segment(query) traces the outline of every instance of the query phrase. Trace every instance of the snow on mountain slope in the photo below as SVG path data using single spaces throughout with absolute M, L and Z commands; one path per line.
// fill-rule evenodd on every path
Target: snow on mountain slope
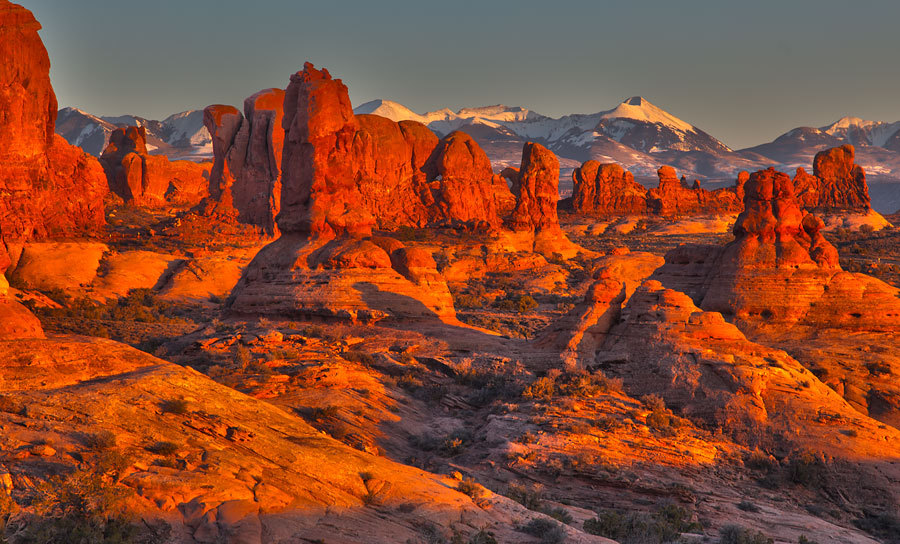
M 424 123 L 441 136 L 456 130 L 462 130 L 470 134 L 484 147 L 495 166 L 519 164 L 522 143 L 533 140 L 546 146 L 571 163 L 592 159 L 621 162 L 625 167 L 635 167 L 641 172 L 656 172 L 662 158 L 653 155 L 668 152 L 699 152 L 714 156 L 708 161 L 691 161 L 691 164 L 714 164 L 718 167 L 727 164 L 723 157 L 733 153 L 727 146 L 701 130 L 658 107 L 642 97 L 636 96 L 627 99 L 612 109 L 591 114 L 572 114 L 557 118 L 551 118 L 525 108 L 500 105 L 461 109 L 456 112 L 446 109 L 419 114 L 398 103 L 386 100 L 371 101 L 356 108 L 354 112 L 376 114 L 395 120 L 414 120 Z M 732 174 L 731 170 L 722 173 L 714 168 L 712 173 L 723 176 Z M 687 175 L 701 175 L 691 170 Z
M 212 144 L 210 135 L 203 125 L 203 110 L 190 110 L 171 115 L 162 121 L 146 119 L 135 115 L 107 116 L 99 117 L 75 108 L 64 108 L 58 112 L 56 132 L 73 145 L 78 146 L 91 155 L 99 156 L 108 143 L 110 133 L 117 128 L 123 126 L 143 126 L 147 131 L 147 148 L 153 154 L 160 154 L 175 158 L 200 161 L 212 159 Z
M 396 122 L 407 120 L 412 120 L 427 124 L 426 118 L 416 113 L 399 103 L 387 100 L 376 99 L 363 104 L 353 109 L 355 114 L 372 114 L 387 118 Z
M 867 145 L 880 147 L 884 147 L 888 140 L 900 130 L 900 122 L 888 123 L 890 122 L 864 120 L 857 117 L 844 117 L 830 125 L 820 128 L 823 132 L 857 146 Z

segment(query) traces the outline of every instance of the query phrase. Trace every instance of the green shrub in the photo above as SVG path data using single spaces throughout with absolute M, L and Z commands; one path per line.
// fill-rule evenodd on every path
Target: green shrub
M 478 484 L 477 484 L 473 478 L 469 477 L 464 479 L 460 481 L 457 487 L 457 490 L 469 496 L 474 499 L 480 497 L 482 493 L 482 487 Z
M 555 544 L 565 542 L 565 533 L 562 527 L 559 523 L 543 518 L 536 518 L 531 520 L 519 529 L 521 531 L 532 536 L 539 538 L 542 544 Z
M 747 528 L 735 525 L 730 525 L 723 527 L 720 531 L 720 544 L 773 544 L 774 540 L 768 537 L 761 532 L 756 532 Z

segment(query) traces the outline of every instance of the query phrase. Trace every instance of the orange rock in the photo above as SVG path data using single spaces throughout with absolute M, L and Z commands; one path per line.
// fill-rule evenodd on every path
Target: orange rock
M 21 242 L 29 239 L 90 233 L 105 225 L 102 200 L 107 191 L 105 179 L 97 161 L 54 134 L 57 105 L 49 77 L 49 57 L 37 32 L 41 27 L 29 10 L 18 5 L 4 2 L 0 5 L 0 52 L 4 60 L 0 73 L 0 166 L 0 240 Z M 8 265 L 5 249 L 0 251 L 0 270 Z
M 862 167 L 854 164 L 855 148 L 850 144 L 832 148 L 817 153 L 814 159 L 812 177 L 799 167 L 794 182 L 800 204 L 805 208 L 816 213 L 850 212 L 865 213 L 871 209 L 865 173 Z
M 513 187 L 513 193 L 516 197 L 516 206 L 509 223 L 514 230 L 524 230 L 559 229 L 557 211 L 559 172 L 559 161 L 553 153 L 540 144 L 529 142 L 523 148 L 521 165 Z
M 644 213 L 647 208 L 645 187 L 634 181 L 633 175 L 617 164 L 612 163 L 602 164 L 594 160 L 589 160 L 573 171 L 573 208 L 578 213 L 602 215 L 637 214 Z
M 679 180 L 673 168 L 669 166 L 661 166 L 658 171 L 659 182 L 658 187 L 651 189 L 647 192 L 647 208 L 652 213 L 664 216 L 733 213 L 741 211 L 741 203 L 737 197 L 735 188 L 724 188 L 713 191 L 708 191 L 696 184 L 692 187 L 688 186 L 686 180 Z
M 146 146 L 146 131 L 144 127 L 129 126 L 119 128 L 111 133 L 109 143 L 101 154 L 100 161 L 106 173 L 110 188 L 125 201 L 141 205 L 161 205 L 169 202 L 186 203 L 197 203 L 208 194 L 211 163 L 196 163 L 189 161 L 170 161 L 164 156 L 152 156 L 148 154 Z
M 282 164 L 282 211 L 278 218 L 279 227 L 286 232 L 312 233 L 326 238 L 346 234 L 368 236 L 373 227 L 391 229 L 401 226 L 445 225 L 496 228 L 500 226 L 498 202 L 509 202 L 504 196 L 505 183 L 492 173 L 488 157 L 471 137 L 463 133 L 453 133 L 440 141 L 426 126 L 410 121 L 398 123 L 378 116 L 353 114 L 346 85 L 339 80 L 333 80 L 327 70 L 317 70 L 307 62 L 303 71 L 293 75 L 285 96 L 284 127 L 286 136 Z

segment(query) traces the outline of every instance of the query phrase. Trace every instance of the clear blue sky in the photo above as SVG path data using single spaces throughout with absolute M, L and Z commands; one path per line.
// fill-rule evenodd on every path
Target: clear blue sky
M 122 0 L 18 0 L 37 15 L 52 62 L 51 76 L 61 106 L 74 106 L 102 116 L 129 113 L 154 118 L 215 103 L 240 105 L 245 97 L 264 87 L 285 87 L 290 76 L 308 60 L 325 67 L 348 84 L 354 106 L 375 98 L 392 99 L 417 111 L 494 104 L 520 105 L 554 117 L 573 112 L 588 113 L 612 108 L 623 99 L 637 94 L 737 148 L 759 144 L 797 126 L 822 126 L 846 115 L 889 121 L 900 120 L 900 44 L 897 37 L 900 2 L 874 1 L 615 1 L 348 1 Z

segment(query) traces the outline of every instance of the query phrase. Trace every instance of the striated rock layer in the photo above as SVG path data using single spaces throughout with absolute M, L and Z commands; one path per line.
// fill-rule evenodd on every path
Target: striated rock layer
M 170 203 L 195 204 L 208 194 L 211 164 L 186 161 L 171 161 L 165 156 L 149 156 L 146 145 L 146 131 L 144 127 L 129 126 L 118 128 L 110 134 L 109 143 L 100 156 L 100 161 L 106 173 L 110 189 L 127 202 L 138 205 L 159 206 Z
M 688 294 L 702 310 L 720 312 L 753 340 L 785 349 L 811 368 L 861 412 L 894 424 L 900 423 L 900 388 L 890 376 L 900 373 L 900 359 L 894 347 L 900 336 L 900 291 L 872 277 L 841 270 L 836 249 L 822 236 L 823 221 L 801 210 L 790 177 L 770 169 L 754 173 L 745 186 L 745 207 L 734 228 L 735 240 L 725 246 L 682 246 L 666 254 L 666 264 L 654 274 L 666 286 Z
M 396 239 L 383 237 L 342 237 L 329 241 L 308 239 L 294 234 L 283 234 L 279 239 L 262 249 L 249 266 L 236 287 L 229 303 L 231 310 L 240 314 L 295 316 L 344 319 L 356 322 L 373 322 L 389 317 L 456 322 L 452 299 L 445 280 L 438 272 L 431 253 L 420 248 L 408 247 Z
M 54 133 L 57 108 L 56 98 L 49 79 L 49 57 L 37 32 L 41 27 L 28 9 L 4 0 L 0 4 L 0 54 L 4 60 L 0 72 L 0 271 L 9 266 L 9 248 L 30 239 L 93 233 L 105 224 L 102 201 L 107 191 L 105 178 L 98 162 Z
M 276 234 L 275 218 L 280 209 L 281 193 L 281 165 L 284 140 L 283 116 L 284 90 L 272 88 L 259 91 L 244 101 L 244 115 L 233 106 L 213 105 L 204 109 L 204 123 L 213 140 L 214 161 L 210 177 L 210 205 L 206 211 L 222 216 L 234 218 L 243 223 L 255 225 L 270 236 Z

